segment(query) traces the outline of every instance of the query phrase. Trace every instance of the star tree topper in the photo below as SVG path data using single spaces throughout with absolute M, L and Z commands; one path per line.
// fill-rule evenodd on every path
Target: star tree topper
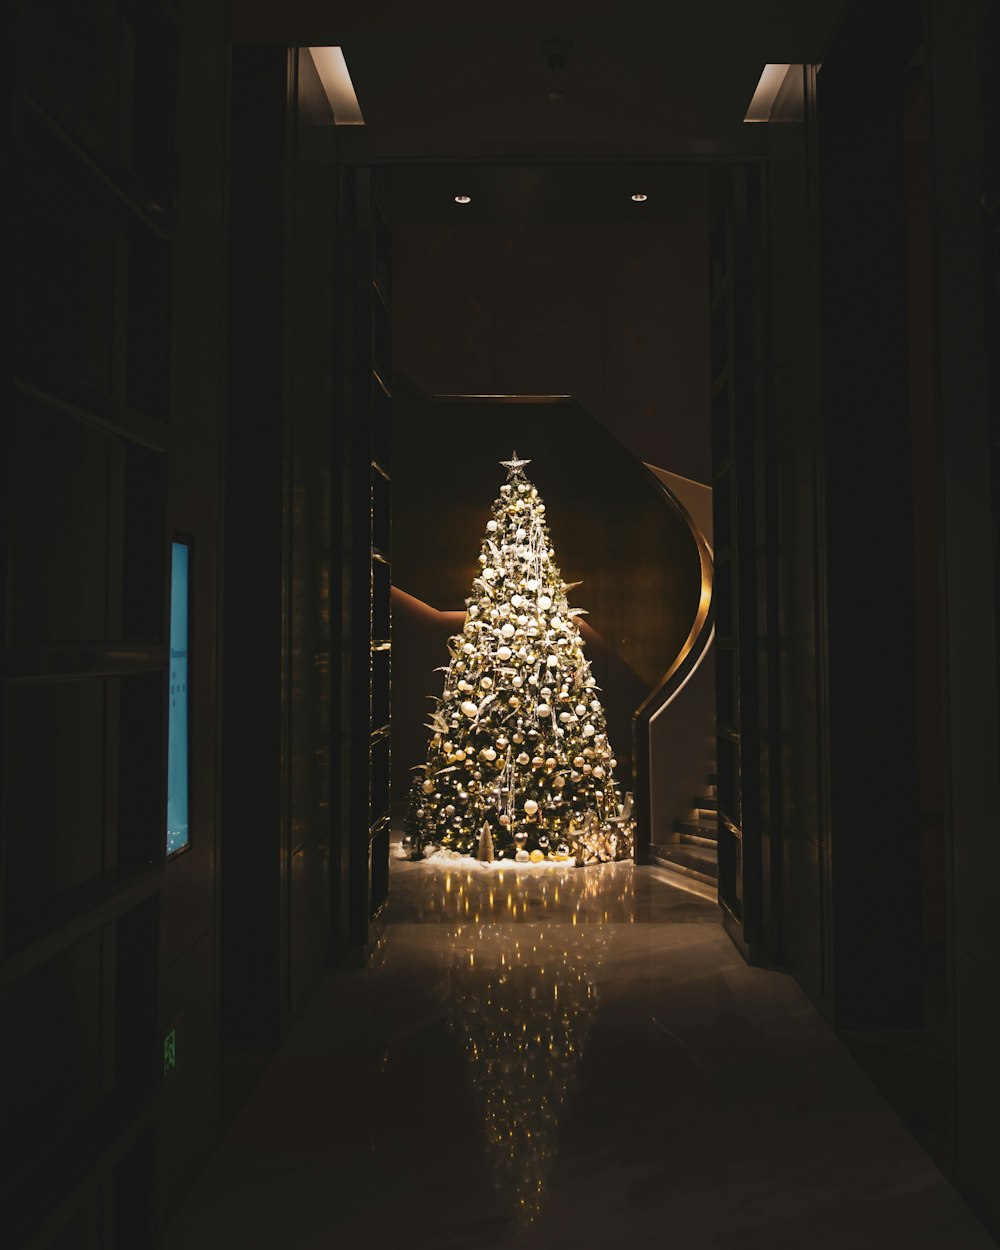
M 519 459 L 515 450 L 513 451 L 511 460 L 499 462 L 501 466 L 506 468 L 508 472 L 508 482 L 523 477 L 523 468 L 527 465 L 531 463 L 531 459 Z

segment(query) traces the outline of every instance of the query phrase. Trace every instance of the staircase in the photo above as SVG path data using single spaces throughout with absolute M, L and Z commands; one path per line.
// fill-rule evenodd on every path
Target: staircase
M 688 818 L 675 820 L 672 835 L 666 839 L 660 838 L 651 843 L 650 854 L 653 862 L 669 871 L 714 887 L 718 882 L 716 774 L 712 772 L 708 777 L 707 793 L 692 798 L 693 812 Z

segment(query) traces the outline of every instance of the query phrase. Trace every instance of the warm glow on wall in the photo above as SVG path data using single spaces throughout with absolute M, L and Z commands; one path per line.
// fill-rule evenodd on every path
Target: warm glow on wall
M 364 125 L 364 121 L 342 49 L 338 46 L 310 47 L 310 52 L 331 107 L 336 125 Z
M 789 64 L 766 64 L 764 68 L 744 119 L 745 123 L 767 122 L 770 118 L 771 109 L 790 66 Z

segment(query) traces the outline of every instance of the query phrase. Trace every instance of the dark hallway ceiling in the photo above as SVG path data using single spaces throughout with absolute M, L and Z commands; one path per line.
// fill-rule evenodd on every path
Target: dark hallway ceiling
M 365 118 L 365 155 L 376 160 L 604 157 L 713 159 L 753 154 L 757 129 L 741 122 L 765 62 L 818 62 L 845 0 L 719 0 L 681 5 L 640 0 L 578 0 L 574 3 L 516 0 L 501 8 L 455 1 L 415 4 L 403 0 L 350 6 L 315 0 L 233 0 L 235 41 L 305 45 L 342 44 Z M 551 68 L 543 44 L 553 38 L 571 42 L 565 69 Z M 562 92 L 564 100 L 550 100 L 552 91 Z

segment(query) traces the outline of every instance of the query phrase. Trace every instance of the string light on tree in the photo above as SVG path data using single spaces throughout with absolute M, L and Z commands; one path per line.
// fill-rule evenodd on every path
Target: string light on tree
M 547 860 L 589 862 L 624 858 L 631 853 L 631 826 L 621 821 L 614 760 L 596 681 L 585 657 L 577 620 L 584 610 L 570 606 L 566 593 L 580 583 L 565 583 L 555 561 L 542 499 L 523 471 L 531 462 L 514 455 L 502 464 L 508 473 L 487 524 L 461 634 L 451 637 L 442 695 L 436 701 L 428 726 L 431 735 L 426 762 L 418 767 L 405 827 L 409 845 L 417 855 L 428 841 L 462 854 L 483 854 L 490 845 L 495 858 L 537 863 Z

